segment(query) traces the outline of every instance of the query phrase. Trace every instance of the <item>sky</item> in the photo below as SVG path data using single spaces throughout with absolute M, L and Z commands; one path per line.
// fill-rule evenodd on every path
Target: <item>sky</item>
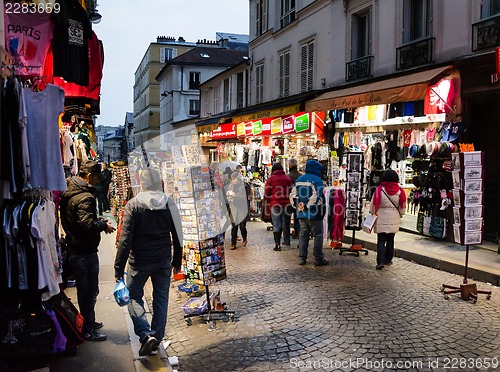
M 92 26 L 103 45 L 105 57 L 101 93 L 100 114 L 97 118 L 96 125 L 116 126 L 124 124 L 126 112 L 133 112 L 133 96 L 134 74 L 150 43 L 155 42 L 157 36 L 171 36 L 177 39 L 181 36 L 187 41 L 194 42 L 200 39 L 216 40 L 216 32 L 249 34 L 249 0 L 98 0 L 97 10 L 102 16 L 101 22 Z

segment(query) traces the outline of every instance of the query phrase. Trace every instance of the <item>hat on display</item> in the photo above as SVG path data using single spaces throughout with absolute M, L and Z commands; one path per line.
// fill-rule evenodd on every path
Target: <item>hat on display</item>
M 451 142 L 457 141 L 463 131 L 463 126 L 462 122 L 450 122 L 449 127 L 449 132 L 448 141 Z
M 88 160 L 84 162 L 80 165 L 79 172 L 81 173 L 90 174 L 94 174 L 102 172 L 101 171 L 101 167 L 98 162 L 97 162 L 93 160 Z
M 433 142 L 428 143 L 426 147 L 426 152 L 428 157 L 436 156 L 438 152 L 439 148 L 439 142 L 435 141 L 431 141 Z
M 418 155 L 418 149 L 419 151 L 418 145 L 414 144 L 412 144 L 409 149 L 409 153 L 410 157 L 416 157 L 417 153 Z
M 417 156 L 417 157 L 421 157 L 423 158 L 427 157 L 427 148 L 425 144 L 424 144 L 420 146 L 419 149 Z

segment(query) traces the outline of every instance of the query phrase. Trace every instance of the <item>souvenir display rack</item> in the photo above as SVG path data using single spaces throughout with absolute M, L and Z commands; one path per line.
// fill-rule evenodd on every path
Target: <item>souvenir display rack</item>
M 212 189 L 211 175 L 208 167 L 202 166 L 186 167 L 171 168 L 162 167 L 167 192 L 177 204 L 182 219 L 183 243 L 183 270 L 187 283 L 204 285 L 207 299 L 203 308 L 199 308 L 184 314 L 185 321 L 191 326 L 191 317 L 202 316 L 206 318 L 210 329 L 215 328 L 216 315 L 221 314 L 233 319 L 234 311 L 228 310 L 219 301 L 213 302 L 218 296 L 210 295 L 209 286 L 226 278 L 226 272 L 224 252 L 224 240 L 222 232 L 222 210 L 217 190 Z M 196 299 L 192 298 L 183 306 L 183 310 L 191 303 Z M 220 306 L 215 305 L 218 302 Z
M 360 252 L 364 252 L 366 256 L 368 254 L 368 250 L 363 248 L 361 244 L 355 244 L 355 231 L 361 230 L 362 218 L 363 172 L 364 156 L 362 152 L 351 152 L 346 154 L 347 158 L 347 171 L 346 194 L 346 209 L 345 226 L 346 230 L 352 230 L 352 242 L 350 248 L 341 248 L 339 253 L 341 256 L 344 252 L 358 256 Z
M 449 299 L 449 294 L 456 293 L 460 293 L 463 300 L 471 300 L 477 302 L 477 294 L 486 294 L 488 300 L 491 298 L 492 291 L 478 291 L 475 283 L 468 283 L 468 270 L 469 248 L 469 244 L 481 244 L 483 240 L 483 215 L 484 211 L 483 202 L 483 175 L 484 153 L 480 151 L 457 153 L 452 154 L 453 196 L 453 230 L 455 243 L 466 246 L 466 255 L 464 269 L 464 276 L 463 283 L 460 287 L 443 284 L 441 289 L 444 294 L 445 299 Z

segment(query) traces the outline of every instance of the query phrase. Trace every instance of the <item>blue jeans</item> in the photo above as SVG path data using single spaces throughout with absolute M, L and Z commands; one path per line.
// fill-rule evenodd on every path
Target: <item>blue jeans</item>
M 76 279 L 77 294 L 77 298 L 80 312 L 84 319 L 83 330 L 84 334 L 93 330 L 93 324 L 95 321 L 95 306 L 99 290 L 98 284 L 99 266 L 99 262 L 97 253 L 85 254 L 68 253 L 68 261 L 72 269 Z
M 281 206 L 277 205 L 279 206 L 274 206 L 270 208 L 272 223 L 273 228 L 273 232 L 279 232 L 283 231 L 283 239 L 285 243 L 290 243 L 290 219 L 287 213 L 286 206 Z
M 161 341 L 165 334 L 169 292 L 171 273 L 172 270 L 171 261 L 148 264 L 136 265 L 129 265 L 128 275 L 126 275 L 126 283 L 130 293 L 131 302 L 127 305 L 134 327 L 134 332 L 139 337 L 141 342 L 149 335 L 154 336 L 157 340 Z M 146 316 L 146 312 L 144 308 L 144 285 L 150 277 L 153 288 L 153 314 L 152 321 L 150 326 Z
M 377 233 L 377 265 L 384 265 L 388 264 L 392 261 L 394 253 L 394 243 L 395 233 Z
M 323 248 L 323 220 L 299 219 L 300 226 L 299 245 L 299 257 L 303 259 L 307 259 L 308 253 L 309 237 L 312 231 L 314 238 L 313 250 L 314 258 L 315 262 L 320 262 L 324 259 Z

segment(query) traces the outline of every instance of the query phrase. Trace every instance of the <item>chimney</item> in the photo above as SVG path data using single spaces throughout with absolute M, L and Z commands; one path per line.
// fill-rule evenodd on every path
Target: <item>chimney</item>
M 185 40 L 181 35 L 178 39 L 179 42 L 185 42 Z

